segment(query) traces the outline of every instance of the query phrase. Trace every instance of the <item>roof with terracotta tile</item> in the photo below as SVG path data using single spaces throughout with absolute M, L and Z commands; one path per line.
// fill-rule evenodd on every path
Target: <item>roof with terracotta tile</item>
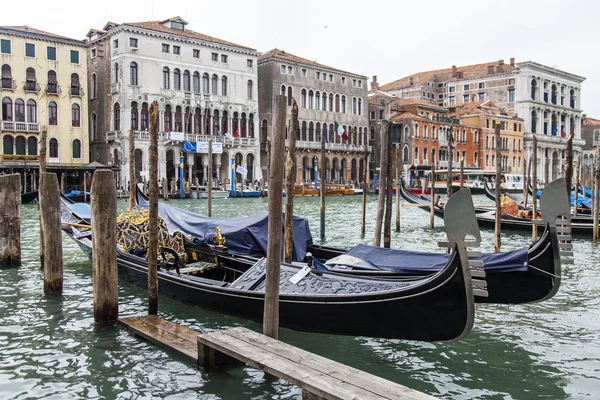
M 600 120 L 593 118 L 589 117 L 585 117 L 582 121 L 583 121 L 583 125 L 600 125 Z
M 404 112 L 395 113 L 391 116 L 391 120 L 394 121 L 401 121 L 405 119 L 412 119 L 425 121 L 429 121 L 429 119 L 414 113 L 408 111 L 404 111 Z
M 224 45 L 231 46 L 253 51 L 256 51 L 256 49 L 231 42 L 193 31 L 188 29 L 184 30 L 173 29 L 166 26 L 162 25 L 161 21 L 148 21 L 144 22 L 133 22 L 123 23 L 123 25 L 145 29 L 174 35 L 181 36 Z
M 388 90 L 399 89 L 417 85 L 424 84 L 428 81 L 436 80 L 439 81 L 445 81 L 452 80 L 452 75 L 453 67 L 422 72 L 416 73 L 381 86 L 381 90 Z M 505 73 L 515 71 L 519 69 L 518 67 L 507 64 L 502 64 L 502 72 L 496 72 L 496 67 L 500 63 L 497 61 L 457 67 L 455 71 L 463 73 L 463 79 L 472 79 L 487 76 L 488 74 L 488 66 L 494 66 L 494 74 Z M 413 84 L 409 83 L 412 77 Z
M 271 59 L 276 59 L 293 63 L 301 64 L 317 68 L 321 68 L 346 74 L 353 75 L 367 80 L 366 76 L 331 67 L 305 58 L 300 57 L 279 49 L 275 48 L 265 53 L 258 57 L 259 63 Z
M 27 26 L 0 26 L 0 30 L 12 31 L 20 33 L 41 36 L 50 39 L 55 39 L 66 40 L 76 42 L 83 45 L 83 41 L 63 36 L 44 31 Z

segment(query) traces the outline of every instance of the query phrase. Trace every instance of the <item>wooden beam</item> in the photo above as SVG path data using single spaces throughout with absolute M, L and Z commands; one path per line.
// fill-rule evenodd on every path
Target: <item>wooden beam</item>
M 532 164 L 531 168 L 532 174 L 532 186 L 533 192 L 532 196 L 533 212 L 533 220 L 538 218 L 537 214 L 538 210 L 537 205 L 537 168 L 538 164 L 537 153 L 537 138 L 534 133 L 532 143 Z M 532 242 L 537 241 L 537 235 L 538 233 L 536 224 L 532 224 Z
M 212 218 L 212 184 L 213 166 L 212 143 L 212 138 L 209 138 L 208 143 L 208 165 L 207 170 L 208 168 L 207 176 L 208 174 L 207 187 L 207 193 L 208 197 L 207 206 L 207 216 Z
M 388 121 L 384 120 L 381 123 L 381 147 L 379 191 L 375 229 L 373 245 L 376 246 L 380 246 L 381 242 L 382 225 L 385 205 L 385 195 L 387 183 L 388 161 L 389 144 L 388 129 Z
M 40 202 L 39 206 L 43 230 L 44 270 L 44 294 L 58 294 L 62 293 L 63 285 L 63 256 L 62 243 L 61 220 L 59 188 L 58 180 L 56 174 L 45 172 L 42 178 L 43 185 L 40 189 Z
M 158 278 L 157 274 L 158 264 L 158 167 L 158 119 L 159 113 L 157 101 L 153 101 L 150 107 L 149 120 L 149 180 L 150 185 L 149 202 L 149 221 L 148 219 L 149 231 L 148 262 L 148 314 L 153 315 L 157 315 L 158 311 Z
M 136 203 L 135 199 L 137 188 L 135 177 L 135 142 L 134 131 L 132 128 L 129 133 L 129 179 L 130 183 L 129 198 L 129 208 L 130 210 L 136 207 Z
M 20 194 L 21 183 L 20 174 L 12 174 L 0 176 L 0 267 L 21 266 L 21 243 L 20 239 L 21 229 L 21 192 Z
M 502 215 L 501 200 L 502 195 L 501 188 L 501 173 L 502 163 L 501 146 L 502 142 L 500 124 L 496 122 L 495 126 L 496 156 L 496 165 L 495 188 L 495 234 L 494 239 L 495 251 L 499 253 L 501 246 L 501 219 Z M 462 173 L 461 178 L 462 180 Z
M 288 137 L 288 147 L 286 173 L 286 201 L 285 214 L 284 247 L 284 261 L 288 263 L 292 262 L 293 242 L 294 188 L 294 177 L 296 170 L 296 156 L 295 151 L 298 126 L 298 106 L 295 99 L 292 97 L 291 124 Z M 304 182 L 302 186 L 304 193 Z

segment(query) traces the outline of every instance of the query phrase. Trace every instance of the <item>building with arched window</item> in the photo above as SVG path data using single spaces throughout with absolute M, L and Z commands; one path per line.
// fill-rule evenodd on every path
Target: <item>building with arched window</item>
M 47 169 L 60 175 L 69 171 L 66 181 L 70 186 L 79 184 L 77 169 L 89 162 L 89 141 L 87 125 L 88 98 L 87 93 L 87 50 L 83 41 L 72 39 L 24 26 L 0 27 L 0 36 L 2 47 L 0 66 L 1 78 L 0 142 L 2 146 L 0 153 L 0 171 L 10 171 L 22 173 L 21 183 L 29 190 L 36 186 L 38 182 L 33 182 L 33 172 L 39 165 L 39 147 L 42 125 L 47 128 L 47 149 L 53 142 L 52 155 L 48 150 Z M 71 140 L 77 140 L 81 143 L 79 157 L 73 158 L 70 146 Z M 72 126 L 72 108 L 75 104 L 79 109 L 79 126 Z
M 96 76 L 98 94 L 90 103 L 90 111 L 95 113 L 97 130 L 92 143 L 92 156 L 102 164 L 121 163 L 120 183 L 126 188 L 129 168 L 135 164 L 136 175 L 141 179 L 148 179 L 149 132 L 152 101 L 158 104 L 158 131 L 160 136 L 158 152 L 159 177 L 179 178 L 180 156 L 184 149 L 184 142 L 206 142 L 211 137 L 214 143 L 221 143 L 222 153 L 214 154 L 215 175 L 224 183 L 230 178 L 230 161 L 239 153 L 244 167 L 249 170 L 247 178 L 255 177 L 260 155 L 259 138 L 254 136 L 259 130 L 257 91 L 257 53 L 255 49 L 201 34 L 188 29 L 188 22 L 178 17 L 158 21 L 118 24 L 108 23 L 100 30 L 91 29 L 87 34 L 89 75 Z M 198 178 L 202 183 L 206 178 L 207 154 L 184 153 L 184 173 L 187 180 Z M 128 159 L 128 134 L 132 128 L 135 133 L 137 152 L 137 165 Z M 115 64 L 120 65 L 121 79 L 115 80 L 112 76 Z
M 273 112 L 274 107 L 273 100 L 275 95 L 286 96 L 288 121 L 291 117 L 292 96 L 298 101 L 299 137 L 296 146 L 298 150 L 296 162 L 298 166 L 296 182 L 313 180 L 314 174 L 313 158 L 319 159 L 319 144 L 324 136 L 327 140 L 327 164 L 324 168 L 326 182 L 347 184 L 363 182 L 364 173 L 363 158 L 365 142 L 364 136 L 368 134 L 368 122 L 363 108 L 367 101 L 367 77 L 321 64 L 288 53 L 278 49 L 273 49 L 258 58 L 258 72 L 259 106 L 262 121 L 267 121 L 266 136 L 272 135 L 274 117 Z M 262 162 L 263 175 L 266 175 L 266 146 L 262 146 Z

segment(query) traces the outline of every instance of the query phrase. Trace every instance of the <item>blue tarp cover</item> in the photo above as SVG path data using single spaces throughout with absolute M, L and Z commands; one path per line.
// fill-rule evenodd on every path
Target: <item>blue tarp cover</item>
M 399 273 L 416 275 L 421 274 L 428 274 L 442 269 L 445 265 L 448 259 L 449 255 L 444 253 L 433 253 L 382 248 L 363 244 L 359 244 L 345 253 L 352 256 L 368 261 L 381 268 Z M 503 272 L 526 271 L 528 258 L 527 248 L 506 252 L 483 254 L 481 258 L 475 258 L 483 261 L 485 271 L 490 273 Z
M 76 190 L 72 190 L 69 192 L 64 194 L 64 196 L 68 197 L 79 196 L 83 196 L 85 192 Z M 90 194 L 91 193 L 87 192 L 87 195 L 90 196 Z
M 268 216 L 267 212 L 245 217 L 223 218 L 206 217 L 180 208 L 159 203 L 159 216 L 165 220 L 170 233 L 180 231 L 199 239 L 201 243 L 207 243 L 214 234 L 218 226 L 226 240 L 225 245 L 231 253 L 242 255 L 266 254 L 268 238 Z M 300 217 L 294 216 L 293 223 L 293 261 L 301 261 L 305 259 L 307 245 L 312 245 L 312 237 L 307 219 Z M 148 201 L 140 202 L 139 207 L 148 208 Z M 282 216 L 282 232 L 284 225 L 284 216 Z
M 578 197 L 578 203 L 577 207 L 579 208 L 583 206 L 586 207 L 586 204 L 592 200 L 588 197 L 584 197 L 583 195 L 579 194 Z M 574 206 L 575 200 L 575 193 L 571 193 L 570 202 L 571 206 Z M 542 190 L 538 190 L 537 193 L 537 198 L 539 199 L 541 198 Z

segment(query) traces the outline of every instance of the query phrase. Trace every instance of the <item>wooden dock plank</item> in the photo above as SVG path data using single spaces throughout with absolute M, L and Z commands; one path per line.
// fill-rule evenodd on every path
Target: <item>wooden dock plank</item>
M 197 343 L 198 332 L 192 330 L 165 320 L 155 315 L 148 315 L 140 317 L 131 317 L 119 318 L 119 322 L 134 333 L 152 342 L 181 353 L 194 362 L 198 360 Z
M 277 341 L 244 328 L 234 328 L 228 330 L 211 332 L 198 337 L 199 342 L 213 347 L 217 350 L 241 360 L 248 364 L 264 370 L 269 373 L 284 379 L 325 398 L 338 398 L 328 396 L 338 394 L 345 398 L 351 393 L 356 394 L 356 398 L 373 399 L 431 399 L 431 397 L 403 386 L 306 351 L 282 342 Z M 296 367 L 289 368 L 289 364 Z

